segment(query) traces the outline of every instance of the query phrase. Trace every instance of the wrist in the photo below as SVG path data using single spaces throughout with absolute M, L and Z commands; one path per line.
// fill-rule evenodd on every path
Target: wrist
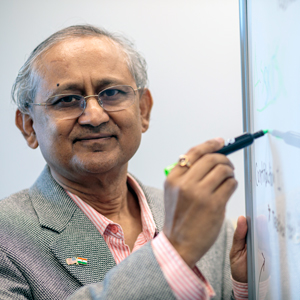
M 178 238 L 178 235 L 175 239 L 172 235 L 168 235 L 167 231 L 163 228 L 163 232 L 165 236 L 176 251 L 187 265 L 192 269 L 194 268 L 196 264 L 200 259 L 203 255 L 199 255 L 199 251 L 198 253 L 196 253 L 194 245 L 190 245 L 185 241 L 182 239 Z

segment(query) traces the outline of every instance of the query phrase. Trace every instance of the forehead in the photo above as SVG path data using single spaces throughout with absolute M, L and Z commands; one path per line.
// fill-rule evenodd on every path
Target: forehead
M 50 92 L 58 86 L 69 83 L 80 85 L 85 85 L 88 81 L 93 85 L 98 81 L 108 79 L 120 83 L 124 81 L 124 84 L 130 84 L 129 82 L 125 83 L 125 81 L 132 81 L 133 79 L 128 67 L 126 56 L 120 45 L 105 37 L 78 37 L 59 42 L 46 51 L 37 61 L 36 65 L 36 69 L 40 79 L 39 89 L 45 89 Z

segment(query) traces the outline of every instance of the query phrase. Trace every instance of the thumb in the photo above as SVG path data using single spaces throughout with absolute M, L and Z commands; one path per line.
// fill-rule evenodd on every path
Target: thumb
M 246 242 L 246 238 L 247 230 L 248 230 L 246 218 L 244 216 L 240 216 L 237 221 L 237 227 L 234 234 L 233 239 L 232 250 L 233 252 L 237 252 L 243 250 L 245 247 Z

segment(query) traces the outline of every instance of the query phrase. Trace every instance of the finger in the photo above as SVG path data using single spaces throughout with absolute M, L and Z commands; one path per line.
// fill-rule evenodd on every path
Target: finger
M 234 178 L 234 173 L 233 169 L 229 166 L 225 164 L 218 164 L 203 180 L 203 184 L 207 185 L 209 188 L 210 192 L 215 192 L 227 179 Z
M 237 221 L 237 227 L 235 231 L 233 239 L 232 252 L 235 253 L 244 250 L 246 243 L 246 238 L 247 230 L 248 230 L 246 218 L 242 216 L 240 216 Z
M 210 186 L 210 191 L 214 191 L 227 177 L 234 177 L 234 167 L 230 160 L 224 155 L 220 154 L 206 154 L 193 165 L 190 170 L 186 174 L 187 180 L 191 182 L 204 180 L 204 184 Z
M 236 189 L 238 184 L 234 177 L 229 177 L 231 178 L 228 178 L 217 188 L 213 194 L 213 198 L 217 203 L 217 205 L 225 206 L 229 199 Z
M 204 155 L 208 153 L 212 153 L 217 151 L 217 150 L 221 149 L 224 144 L 224 140 L 221 138 L 217 138 L 215 139 L 209 140 L 204 143 L 194 147 L 189 150 L 185 155 L 187 156 L 188 160 L 191 164 L 192 165 Z M 177 164 L 173 169 L 169 176 L 180 176 L 180 175 L 185 173 L 189 168 L 186 166 L 183 167 Z

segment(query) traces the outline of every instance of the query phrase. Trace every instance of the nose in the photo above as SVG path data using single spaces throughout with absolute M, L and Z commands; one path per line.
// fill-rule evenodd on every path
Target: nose
M 78 122 L 82 125 L 91 125 L 94 127 L 98 126 L 101 124 L 109 121 L 109 116 L 106 111 L 102 108 L 98 102 L 98 97 L 97 95 L 94 95 L 86 97 L 86 106 L 84 111 L 80 117 L 79 116 Z

